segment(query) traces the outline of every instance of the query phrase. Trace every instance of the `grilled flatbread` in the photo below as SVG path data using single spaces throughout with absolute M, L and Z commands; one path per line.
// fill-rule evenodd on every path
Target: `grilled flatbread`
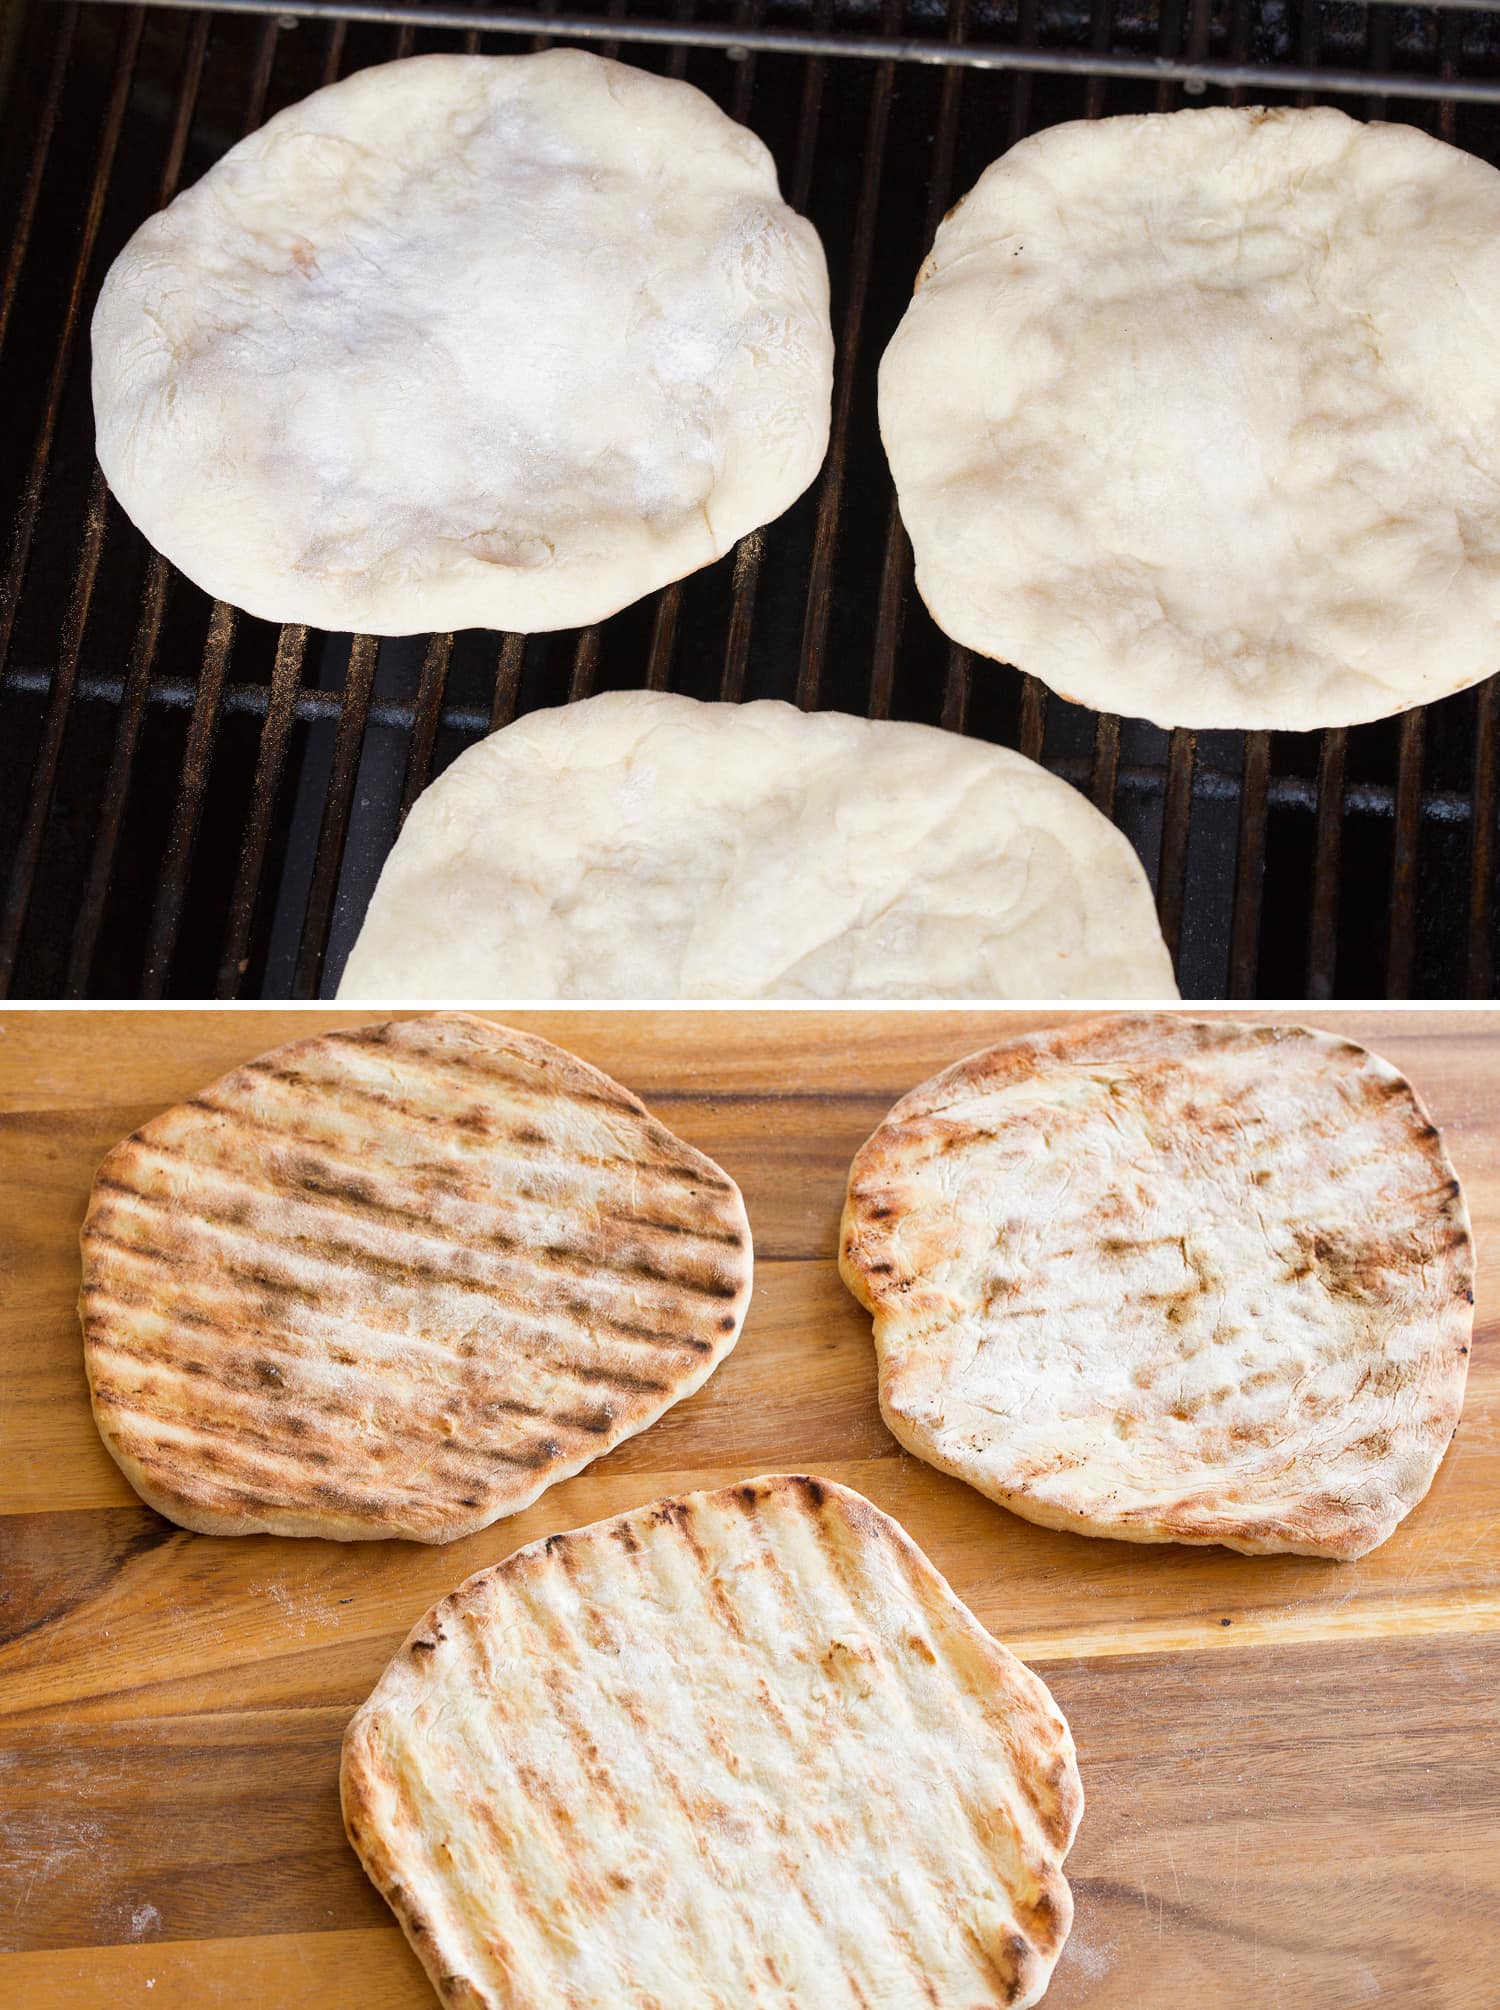
M 522 1508 L 697 1389 L 734 1345 L 749 1301 L 751 1232 L 738 1189 L 720 1169 L 657 1122 L 628 1091 L 558 1047 L 473 1016 L 440 1014 L 308 1039 L 240 1068 L 130 1136 L 100 1166 L 83 1229 L 82 1323 L 94 1414 L 105 1444 L 144 1500 L 177 1523 L 206 1532 L 452 1540 Z
M 900 1528 L 861 1496 L 816 1478 L 777 1476 L 661 1502 L 531 1546 L 468 1581 L 421 1620 L 347 1729 L 341 1785 L 347 1833 L 446 2003 L 468 2010 L 886 2010 L 1035 2004 L 1072 1923 L 1071 1895 L 1061 1869 L 1083 1807 L 1071 1736 L 1044 1684 L 985 1632 Z
M 1473 1258 L 1464 1198 L 1437 1132 L 1411 1087 L 1391 1066 L 1349 1041 L 1317 1032 L 1144 1015 L 1078 1022 L 971 1056 L 905 1097 L 859 1152 L 851 1171 L 839 1253 L 844 1282 L 873 1315 L 882 1411 L 892 1432 L 913 1452 L 1034 1522 L 1082 1533 L 1353 1559 L 1384 1541 L 1427 1490 L 1460 1417 L 1473 1315 Z

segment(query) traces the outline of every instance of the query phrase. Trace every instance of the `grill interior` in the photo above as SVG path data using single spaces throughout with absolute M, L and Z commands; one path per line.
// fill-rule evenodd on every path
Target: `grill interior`
M 1293 4 L 1288 0 L 907 0 L 676 0 L 615 1 L 588 45 L 693 82 L 757 131 L 775 152 L 786 197 L 819 227 L 829 257 L 838 352 L 832 444 L 821 480 L 788 514 L 714 566 L 587 631 L 528 637 L 477 632 L 390 641 L 273 627 L 211 602 L 152 553 L 109 499 L 93 460 L 86 326 L 103 272 L 136 225 L 265 118 L 333 77 L 410 52 L 538 47 L 556 9 L 491 11 L 378 4 L 273 13 L 274 0 L 239 0 L 225 10 L 28 0 L 0 29 L 6 108 L 0 199 L 14 219 L 0 304 L 0 522 L 10 526 L 0 590 L 0 991 L 19 996 L 315 996 L 332 992 L 382 860 L 412 799 L 463 747 L 523 711 L 616 686 L 670 687 L 698 697 L 764 697 L 931 722 L 1016 746 L 1074 782 L 1128 833 L 1149 868 L 1186 996 L 1490 996 L 1495 986 L 1495 683 L 1394 721 L 1319 734 L 1170 733 L 1070 706 L 1030 679 L 947 643 L 919 602 L 875 422 L 875 370 L 939 217 L 994 156 L 1027 132 L 1065 119 L 1223 102 L 1332 102 L 1357 115 L 1405 120 L 1500 163 L 1500 0 L 1467 7 Z

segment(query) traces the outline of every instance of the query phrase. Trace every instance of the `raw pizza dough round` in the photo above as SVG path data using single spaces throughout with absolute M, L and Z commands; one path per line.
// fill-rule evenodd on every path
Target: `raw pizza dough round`
M 1075 1022 L 971 1056 L 905 1097 L 854 1158 L 840 1241 L 844 1282 L 873 1315 L 883 1416 L 905 1446 L 1032 1521 L 1081 1533 L 1354 1558 L 1384 1541 L 1427 1490 L 1460 1418 L 1473 1316 L 1473 1255 L 1464 1200 L 1439 1136 L 1410 1086 L 1391 1066 L 1347 1040 L 1311 1031 L 1147 1015 Z
M 778 1475 L 658 1502 L 533 1544 L 464 1583 L 419 1622 L 347 1729 L 340 1778 L 349 1839 L 452 2010 L 750 2010 L 894 2010 L 1035 2004 L 1072 1924 L 1072 1898 L 1061 1867 L 1083 1812 L 1070 1730 L 1044 1684 L 987 1633 L 896 1523 L 857 1493 L 814 1477 Z
M 209 1533 L 453 1541 L 527 1505 L 697 1390 L 734 1345 L 751 1296 L 751 1236 L 739 1190 L 718 1167 L 653 1119 L 632 1094 L 563 1049 L 468 1014 L 434 1014 L 314 1037 L 258 1058 L 149 1122 L 110 1152 L 97 1173 L 82 1233 L 81 1315 L 93 1413 L 105 1445 L 144 1500 L 182 1526 Z
M 1029 671 L 1077 702 L 1174 726 L 1297 729 L 1365 721 L 1450 694 L 1500 669 L 1500 172 L 1409 127 L 1357 123 L 1335 109 L 1210 109 L 1067 124 L 1026 139 L 992 165 L 943 225 L 880 369 L 880 419 L 923 596 L 939 625 L 960 643 Z
M 466 751 L 419 799 L 386 863 L 339 988 L 341 998 L 1175 997 L 1176 989 L 1145 873 L 1127 839 L 1078 792 L 1015 752 L 924 726 L 802 711 L 777 701 L 710 705 L 672 694 L 629 691 L 528 715 Z
M 571 49 L 517 57 L 424 56 L 364 70 L 279 114 L 137 232 L 107 275 L 93 323 L 98 459 L 121 506 L 157 547 L 205 590 L 267 619 L 386 634 L 462 628 L 551 629 L 591 622 L 722 555 L 739 536 L 781 513 L 814 478 L 827 447 L 832 357 L 826 266 L 816 231 L 782 203 L 766 147 L 693 87 Z

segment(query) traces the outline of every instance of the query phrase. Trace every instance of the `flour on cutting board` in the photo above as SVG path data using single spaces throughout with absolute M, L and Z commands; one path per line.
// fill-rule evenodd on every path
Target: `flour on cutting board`
M 9 1904 L 0 1908 L 0 1920 L 21 1918 L 33 1909 L 33 1897 L 60 1879 L 74 1876 L 78 1857 L 96 1852 L 104 1840 L 104 1824 L 60 1810 L 36 1811 L 0 1818 L 0 1872 L 4 1872 L 3 1883 L 14 1895 Z
M 1105 1929 L 1086 1893 L 1086 1889 L 1074 1886 L 1076 1908 L 1073 1927 L 1066 1946 L 1064 1958 L 1065 1972 L 1073 1972 L 1092 1982 L 1104 1977 L 1114 1967 L 1118 1942 Z

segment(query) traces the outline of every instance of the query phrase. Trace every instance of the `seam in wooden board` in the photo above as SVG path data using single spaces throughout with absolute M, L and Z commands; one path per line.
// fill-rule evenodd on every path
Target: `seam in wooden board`
M 663 1108 L 713 1110 L 732 1107 L 836 1106 L 841 1107 L 873 1106 L 883 1115 L 914 1088 L 913 1073 L 925 1067 L 930 1075 L 965 1057 L 954 1050 L 927 1063 L 916 1061 L 898 1076 L 852 1088 L 791 1087 L 777 1092 L 718 1087 L 690 1091 L 654 1088 L 635 1079 L 629 1089 L 653 1115 Z M 209 1085 L 195 1079 L 174 1099 L 137 1097 L 117 1103 L 63 1101 L 49 1105 L 9 1104 L 0 1085 L 0 1123 L 35 1120 L 104 1120 L 132 1131 L 171 1111 Z M 1367 1050 L 1390 1062 L 1423 1095 L 1423 1084 L 1414 1080 L 1405 1061 L 1396 1061 L 1382 1049 Z M 1462 1114 L 1444 1118 L 1444 1128 L 1462 1128 L 1466 1120 Z M 220 1071 L 229 1074 L 248 1064 L 240 1062 Z
M 133 1715 L 79 1723 L 92 1736 L 85 1742 L 94 1743 L 99 1733 L 107 1731 L 126 1739 L 136 1732 L 150 1737 L 152 1752 L 168 1752 L 179 1748 L 177 1739 L 161 1736 L 157 1727 L 168 1724 L 173 1732 L 208 1735 L 221 1731 L 226 1723 L 245 1725 L 247 1739 L 256 1739 L 281 1719 L 293 1719 L 297 1730 L 318 1729 L 317 1720 L 326 1718 L 329 1731 L 340 1736 L 346 1723 L 368 1698 L 368 1689 L 350 1698 L 317 1702 L 254 1705 L 226 1704 L 223 1708 L 185 1711 L 169 1716 L 159 1712 L 138 1712 Z M 54 1739 L 49 1749 L 63 1749 L 63 1739 Z M 215 1740 L 215 1750 L 225 1749 L 221 1736 Z M 6 1741 L 0 1736 L 0 1749 L 5 1749 Z
M 1141 1622 L 1141 1633 L 1156 1637 L 1142 1641 L 1103 1629 L 1073 1640 L 992 1632 L 992 1637 L 1027 1664 L 1055 1665 L 1077 1660 L 1117 1660 L 1176 1654 L 1182 1657 L 1252 1651 L 1264 1646 L 1357 1648 L 1382 1642 L 1422 1641 L 1468 1634 L 1483 1637 L 1500 1629 L 1500 1597 L 1488 1596 L 1476 1601 L 1477 1611 L 1451 1612 L 1451 1623 L 1421 1624 L 1391 1632 L 1377 1627 L 1350 1625 L 1319 1633 L 1309 1624 L 1276 1630 L 1275 1624 L 1253 1615 L 1224 1627 L 1219 1616 L 1209 1615 L 1194 1623 L 1201 1631 L 1191 1631 L 1179 1622 Z M 150 1711 L 92 1722 L 90 1728 L 122 1731 L 167 1720 L 177 1728 L 212 1727 L 228 1719 L 252 1724 L 260 1719 L 329 1717 L 338 1729 L 368 1700 L 369 1691 L 363 1687 L 349 1697 L 317 1701 L 235 1705 L 172 1714 Z M 1113 1642 L 1102 1651 L 1089 1652 L 1087 1643 L 1095 1638 Z M 393 1630 L 390 1639 L 393 1656 L 406 1636 Z M 1398 1602 L 1386 1601 L 1387 1608 L 1400 1609 Z M 373 1635 L 349 1636 L 367 1642 Z
M 1500 1597 L 1484 1596 L 1462 1604 L 1388 1600 L 1330 1615 L 1282 1620 L 1255 1615 L 1231 1619 L 1230 1626 L 1209 1615 L 1188 1626 L 1179 1621 L 1141 1622 L 1125 1630 L 1100 1628 L 1072 1636 L 1030 1636 L 1002 1631 L 994 1636 L 1028 1666 L 1053 1666 L 1070 1662 L 1137 1659 L 1276 1647 L 1353 1646 L 1459 1636 L 1486 1636 L 1500 1631 Z M 363 1699 L 363 1693 L 346 1702 L 290 1703 L 176 1714 L 169 1708 L 147 1708 L 154 1684 L 0 1712 L 0 1727 L 31 1728 L 46 1724 L 96 1726 L 169 1719 L 180 1721 L 286 1714 L 291 1711 L 353 1711 Z M 162 1686 L 211 1678 L 219 1685 L 241 1668 L 262 1665 L 259 1656 L 254 1661 L 232 1662 L 171 1676 Z M 288 1659 L 372 1638 L 341 1635 L 303 1647 Z M 130 1712 L 120 1717 L 100 1713 L 116 1699 L 129 1699 Z
M 1486 1635 L 1500 1630 L 1500 1595 L 1459 1593 L 1442 1601 L 1373 1600 L 1320 1615 L 1296 1615 L 1283 1619 L 1254 1614 L 1204 1616 L 1191 1631 L 1180 1622 L 1140 1621 L 1127 1630 L 1099 1628 L 1072 1637 L 1007 1635 L 1003 1643 L 1025 1662 L 1051 1663 L 1076 1659 L 1103 1659 L 1264 1646 L 1337 1645 L 1461 1635 Z
M 268 1940 L 285 1946 L 312 1941 L 327 1943 L 358 1942 L 365 1946 L 384 1943 L 404 1952 L 408 1944 L 404 1935 L 394 1926 L 303 1928 L 289 1932 L 284 1926 L 269 1925 L 264 1932 L 247 1932 L 230 1936 L 174 1937 L 81 1943 L 63 1947 L 0 1950 L 0 1978 L 19 1964 L 67 1966 L 69 1981 L 77 1979 L 78 1962 L 91 1955 L 134 1957 L 139 1963 L 154 1966 L 178 1953 L 215 1949 L 232 1950 Z M 249 2000 L 236 1996 L 236 2003 Z
M 644 1082 L 632 1080 L 630 1090 L 648 1104 L 686 1105 L 733 1101 L 751 1105 L 796 1102 L 851 1104 L 867 1101 L 893 1102 L 912 1088 L 911 1068 L 921 1065 L 914 1058 L 897 1076 L 865 1081 L 858 1089 L 812 1088 L 774 1093 L 726 1087 L 687 1091 L 669 1088 L 654 1089 Z M 1232 1020 L 1253 1017 L 1257 1023 L 1294 1023 L 1373 1044 L 1373 1051 L 1382 1052 L 1386 1015 L 1378 1014 L 1371 1020 L 1361 1013 L 1303 1013 L 1294 1008 L 1265 1007 L 1250 1016 L 1241 1008 L 1205 1007 L 1201 1009 L 1185 1008 L 1189 1017 Z M 1390 1037 L 1399 1043 L 1488 1045 L 1497 1037 L 1487 1026 L 1471 1024 L 1449 1032 L 1443 1026 L 1444 1014 L 1397 1007 L 1388 1015 L 1393 1022 L 1404 1018 L 1428 1023 L 1392 1025 Z M 0 1058 L 0 1118 L 97 1114 L 146 1100 L 133 1097 L 128 1104 L 61 1101 L 41 1108 L 29 1104 L 12 1107 L 8 1100 L 6 1078 L 9 1071 Z M 890 1019 L 899 1027 L 923 1020 L 923 1029 L 941 1040 L 947 1027 L 959 1042 L 984 1029 L 951 1023 L 950 1014 L 915 1007 L 909 1014 L 904 1010 L 865 1015 L 875 1021 Z M 834 1003 L 810 1010 L 805 1016 L 812 1022 L 821 1014 L 841 1022 L 860 1016 L 860 1007 Z M 342 1020 L 324 1026 L 315 1015 L 313 1024 L 293 1032 L 281 1044 L 347 1028 Z M 1090 1016 L 1090 1006 L 1080 1006 L 1072 1015 L 1061 1013 L 1037 1026 L 1026 1013 L 1016 1015 L 1028 1019 L 1027 1031 L 1044 1031 L 1069 1017 Z M 258 1056 L 241 1053 L 225 1060 L 218 1073 L 229 1072 Z M 513 1019 L 519 1031 L 532 1031 L 531 1019 L 552 1015 L 522 1012 Z M 994 1028 L 991 1044 L 1024 1035 L 1001 1024 Z M 767 1053 L 787 1060 L 780 1043 L 773 1038 L 766 1042 Z M 939 1069 L 960 1056 L 952 1052 L 932 1062 Z M 175 1106 L 170 1102 L 151 1101 L 152 1113 Z M 962 1010 L 953 1017 L 967 1017 Z M 1395 1062 L 1404 1071 L 1407 1064 Z M 419 1015 L 397 1014 L 401 1018 Z
M 659 1105 L 696 1106 L 749 1105 L 890 1103 L 908 1092 L 912 1085 L 905 1074 L 890 1082 L 845 1089 L 799 1088 L 771 1091 L 708 1087 L 694 1090 L 641 1088 L 631 1085 L 629 1092 L 646 1104 L 649 1113 Z M 95 1102 L 8 1105 L 0 1089 L 0 1119 L 106 1118 L 117 1121 L 144 1107 L 149 1111 L 134 1127 L 175 1109 L 212 1084 L 195 1080 L 174 1100 L 164 1101 L 143 1096 L 109 1103 Z M 249 1065 L 246 1061 L 228 1066 L 220 1073 L 233 1073 Z

